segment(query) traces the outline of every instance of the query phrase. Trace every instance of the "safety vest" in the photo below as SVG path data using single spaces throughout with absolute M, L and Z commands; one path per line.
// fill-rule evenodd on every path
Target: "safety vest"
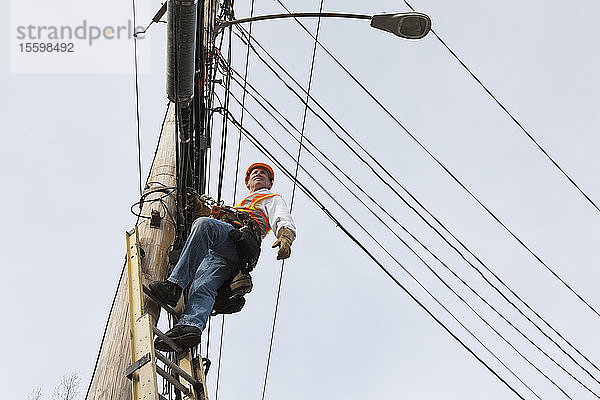
M 234 207 L 238 210 L 245 213 L 255 222 L 259 229 L 259 235 L 261 240 L 268 234 L 271 228 L 268 218 L 261 210 L 257 208 L 258 203 L 263 200 L 279 195 L 271 193 L 267 194 L 261 193 L 253 193 L 242 200 Z

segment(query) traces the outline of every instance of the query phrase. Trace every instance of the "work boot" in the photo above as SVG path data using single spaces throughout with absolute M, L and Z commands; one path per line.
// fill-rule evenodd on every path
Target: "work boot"
M 175 325 L 174 327 L 165 333 L 165 335 L 175 342 L 180 347 L 184 350 L 198 345 L 200 344 L 201 336 L 201 330 L 195 326 L 183 325 Z M 155 349 L 162 351 L 175 351 L 163 340 L 160 337 L 156 337 L 154 344 Z
M 250 293 L 253 287 L 252 279 L 250 275 L 241 271 L 232 279 L 230 284 L 230 288 L 232 296 L 239 297 L 243 296 L 248 293 Z
M 162 282 L 157 281 L 151 282 L 148 286 L 153 295 L 162 303 L 174 307 L 176 306 L 182 291 L 180 286 L 172 282 L 167 280 Z

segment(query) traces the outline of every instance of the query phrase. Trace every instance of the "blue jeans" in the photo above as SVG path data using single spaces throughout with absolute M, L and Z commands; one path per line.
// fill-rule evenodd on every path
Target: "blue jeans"
M 180 258 L 177 264 L 168 279 L 184 289 L 191 283 L 186 306 L 182 316 L 176 325 L 189 325 L 197 327 L 203 331 L 214 304 L 217 289 L 239 269 L 239 258 L 235 244 L 229 237 L 229 233 L 233 228 L 230 224 L 207 217 L 202 217 L 195 220 L 192 226 L 190 234 L 184 245 Z

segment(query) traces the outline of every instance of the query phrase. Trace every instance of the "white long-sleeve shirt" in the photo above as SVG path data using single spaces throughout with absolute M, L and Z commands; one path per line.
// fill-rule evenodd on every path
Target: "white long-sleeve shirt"
M 292 216 L 291 215 L 288 207 L 284 200 L 280 195 L 270 197 L 266 198 L 256 204 L 256 208 L 262 211 L 266 215 L 272 230 L 277 237 L 280 228 L 284 227 L 288 228 L 296 237 L 296 226 Z M 248 196 L 256 194 L 273 194 L 272 190 L 266 189 L 260 189 L 249 194 Z

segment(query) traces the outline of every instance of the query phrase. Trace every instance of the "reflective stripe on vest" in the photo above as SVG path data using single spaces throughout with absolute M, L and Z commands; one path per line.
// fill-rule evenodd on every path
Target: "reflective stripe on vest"
M 260 230 L 260 234 L 261 240 L 268 234 L 271 229 L 268 218 L 266 216 L 261 210 L 256 208 L 257 204 L 263 200 L 271 197 L 278 196 L 278 194 L 266 194 L 256 193 L 248 196 L 239 202 L 235 207 L 237 209 L 248 214 L 257 224 Z

